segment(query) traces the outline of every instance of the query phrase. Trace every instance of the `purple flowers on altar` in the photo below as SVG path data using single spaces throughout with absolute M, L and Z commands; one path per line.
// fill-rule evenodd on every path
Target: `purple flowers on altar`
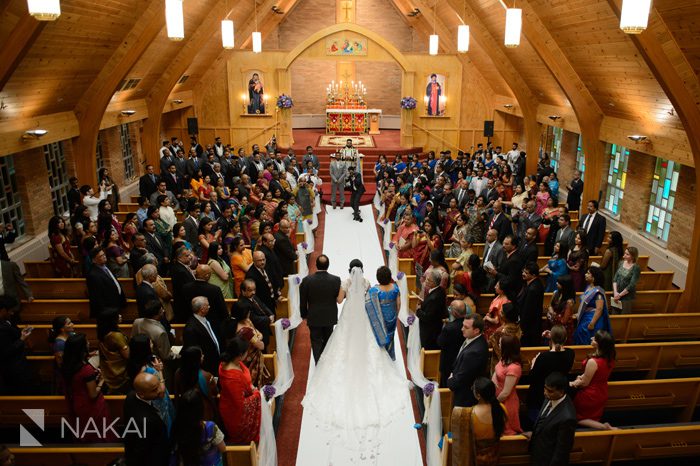
M 281 325 L 283 330 L 284 330 L 288 329 L 291 325 L 290 321 L 288 318 L 284 318 L 282 319 L 281 320 Z
M 435 389 L 435 384 L 431 382 L 430 382 L 423 387 L 423 392 L 424 396 L 428 397 L 431 396 Z
M 417 105 L 417 102 L 415 98 L 408 96 L 407 97 L 403 97 L 401 100 L 400 105 L 402 109 L 411 110 L 415 109 Z
M 400 272 L 397 273 L 397 279 L 400 280 L 404 278 L 405 274 L 405 273 L 400 271 Z
M 275 387 L 271 385 L 265 385 L 263 388 L 263 392 L 267 400 L 271 399 L 275 395 L 276 391 Z
M 278 97 L 276 105 L 278 108 L 285 109 L 289 109 L 293 107 L 293 101 L 291 97 L 284 94 L 282 94 Z
M 407 318 L 407 323 L 409 326 L 413 324 L 415 321 L 416 317 L 413 315 L 409 315 Z

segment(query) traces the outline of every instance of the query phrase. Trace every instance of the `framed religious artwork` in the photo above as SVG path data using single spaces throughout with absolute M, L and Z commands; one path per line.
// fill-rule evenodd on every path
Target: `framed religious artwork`
M 325 49 L 327 56 L 367 56 L 367 38 L 356 36 L 336 36 L 326 39 Z
M 445 116 L 446 98 L 445 92 L 446 76 L 444 75 L 435 73 L 431 73 L 427 78 L 424 100 L 427 116 Z
M 266 114 L 267 94 L 265 93 L 264 78 L 263 72 L 259 70 L 249 70 L 244 73 L 244 80 L 246 84 L 246 89 L 243 94 L 245 111 L 249 115 L 262 115 Z

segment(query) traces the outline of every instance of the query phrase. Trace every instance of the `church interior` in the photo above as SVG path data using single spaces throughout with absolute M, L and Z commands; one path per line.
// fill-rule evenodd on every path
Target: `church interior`
M 440 348 L 425 345 L 422 308 L 433 288 L 424 283 L 442 263 L 450 282 L 443 318 L 449 326 L 447 304 L 457 295 L 455 276 L 475 277 L 463 253 L 469 249 L 486 265 L 493 258 L 488 237 L 505 205 L 509 234 L 498 233 L 498 246 L 517 240 L 524 251 L 527 232 L 515 219 L 532 201 L 538 216 L 534 279 L 546 284 L 561 243 L 548 221 L 563 229 L 561 205 L 574 232 L 564 266 L 582 281 L 573 298 L 572 332 L 585 312 L 589 269 L 619 261 L 612 271 L 637 267 L 636 289 L 605 288 L 600 294 L 617 354 L 596 426 L 579 423 L 567 460 L 572 464 L 694 464 L 700 457 L 700 265 L 700 198 L 695 160 L 700 161 L 700 0 L 99 0 L 0 0 L 0 218 L 2 320 L 0 357 L 34 372 L 44 390 L 10 390 L 14 368 L 0 369 L 0 445 L 0 465 L 148 464 L 125 457 L 124 441 L 62 437 L 61 421 L 75 415 L 68 392 L 55 391 L 64 371 L 55 350 L 56 318 L 67 315 L 76 329 L 99 355 L 96 379 L 104 377 L 104 331 L 88 271 L 103 255 L 121 300 L 118 324 L 128 356 L 136 324 L 149 311 L 139 296 L 139 285 L 154 270 L 134 267 L 139 236 L 153 255 L 173 319 L 162 316 L 172 348 L 188 348 L 187 320 L 177 320 L 177 299 L 184 300 L 173 268 L 184 248 L 195 254 L 190 271 L 198 281 L 202 265 L 216 281 L 224 257 L 223 319 L 230 319 L 260 252 L 270 237 L 284 236 L 295 259 L 277 287 L 264 273 L 256 288 L 269 284 L 273 299 L 258 362 L 269 378 L 252 390 L 257 398 L 254 435 L 236 439 L 222 414 L 216 421 L 227 437 L 215 465 L 464 465 L 477 446 L 451 433 L 459 431 L 455 390 L 448 386 Z M 314 373 L 313 337 L 300 309 L 300 284 L 318 270 L 318 257 L 330 258 L 329 272 L 346 279 L 350 260 L 360 258 L 372 286 L 376 269 L 387 265 L 400 292 L 395 366 L 412 384 L 404 410 L 376 439 L 376 451 L 345 450 L 343 434 L 325 432 L 301 404 Z M 494 464 L 538 464 L 528 448 L 526 406 L 535 354 L 546 351 L 551 338 L 538 335 L 536 344 L 516 343 L 523 377 L 511 388 L 523 428 L 501 438 Z M 123 422 L 132 381 L 126 391 L 88 389 L 89 399 Z M 501 288 L 494 283 L 461 298 L 489 323 Z M 566 340 L 576 356 L 568 379 L 577 381 L 592 350 L 590 334 L 587 341 Z M 559 289 L 555 278 L 537 312 L 538 329 L 549 333 L 552 292 Z M 183 396 L 175 390 L 178 354 L 159 373 L 176 405 Z M 445 234 L 473 221 L 484 212 L 481 236 Z M 412 255 L 427 222 L 440 229 L 437 242 L 427 232 L 427 249 Z M 404 212 L 415 210 L 416 236 L 405 236 Z M 599 244 L 585 244 L 600 217 L 603 223 Z M 336 208 L 334 169 L 345 169 Z M 524 188 L 530 193 L 522 207 L 510 200 Z M 478 178 L 476 193 L 487 205 L 465 200 Z M 233 256 L 249 257 L 238 278 Z M 582 266 L 570 258 L 588 247 Z M 504 300 L 520 303 L 524 288 Z M 495 320 L 508 321 L 499 305 Z M 215 347 L 222 357 L 230 340 Z M 623 237 L 613 255 L 614 234 Z M 420 331 L 404 320 L 420 319 Z M 439 184 L 436 166 L 446 175 Z

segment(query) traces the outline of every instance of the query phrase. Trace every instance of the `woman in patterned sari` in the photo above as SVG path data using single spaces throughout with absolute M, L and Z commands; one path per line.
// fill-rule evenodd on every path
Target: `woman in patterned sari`
M 412 235 L 418 230 L 418 226 L 415 224 L 415 220 L 412 210 L 408 209 L 403 213 L 402 222 L 398 225 L 392 241 L 396 245 L 399 258 L 413 258 L 412 239 Z
M 394 336 L 396 328 L 398 311 L 400 304 L 400 294 L 398 286 L 392 281 L 390 268 L 382 266 L 377 270 L 376 277 L 379 284 L 370 288 L 367 293 L 365 299 L 365 308 L 376 340 L 378 345 L 385 348 L 393 361 L 395 359 Z
M 422 229 L 417 231 L 413 236 L 412 240 L 413 256 L 418 276 L 422 275 L 422 271 L 428 268 L 430 264 L 430 254 L 433 250 L 442 248 L 442 240 L 436 229 L 435 225 L 429 220 L 423 220 Z
M 602 288 L 604 280 L 603 272 L 597 267 L 589 267 L 585 275 L 587 287 L 580 299 L 580 305 L 578 313 L 578 324 L 574 334 L 573 341 L 575 345 L 585 345 L 590 343 L 591 339 L 597 331 L 602 330 L 612 333 L 604 289 Z
M 457 219 L 460 214 L 458 207 L 457 200 L 453 198 L 450 199 L 448 207 L 443 218 L 443 226 L 442 230 L 444 238 L 452 238 L 454 229 L 457 225 Z

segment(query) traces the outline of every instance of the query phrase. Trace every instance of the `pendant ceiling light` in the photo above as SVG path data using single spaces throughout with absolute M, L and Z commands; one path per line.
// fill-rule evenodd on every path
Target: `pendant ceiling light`
M 505 42 L 505 46 L 509 48 L 514 48 L 520 46 L 520 38 L 522 26 L 522 10 L 517 8 L 507 8 L 506 13 Z
M 183 0 L 166 0 L 165 4 L 166 24 L 168 39 L 175 41 L 180 41 L 184 39 L 184 29 L 183 6 Z
M 463 24 L 458 26 L 457 49 L 459 53 L 465 53 L 469 51 L 470 31 L 469 25 Z M 466 18 L 466 0 L 465 1 L 463 7 L 463 14 L 462 18 Z
M 620 27 L 626 34 L 640 34 L 647 28 L 651 5 L 651 0 L 623 0 L 620 22 Z
M 27 0 L 28 11 L 31 16 L 40 21 L 54 21 L 61 15 L 60 0 Z
M 436 0 L 434 4 L 433 11 L 433 34 L 429 38 L 429 55 L 437 55 L 439 47 L 439 37 L 436 33 L 436 8 L 437 0 Z
M 222 20 L 221 25 L 222 41 L 222 45 L 224 49 L 233 49 L 235 41 L 234 40 L 234 24 L 232 20 Z
M 254 53 L 260 53 L 262 50 L 262 41 L 261 34 L 258 30 L 257 15 L 257 0 L 254 0 L 255 18 L 255 32 L 252 33 L 252 48 Z

